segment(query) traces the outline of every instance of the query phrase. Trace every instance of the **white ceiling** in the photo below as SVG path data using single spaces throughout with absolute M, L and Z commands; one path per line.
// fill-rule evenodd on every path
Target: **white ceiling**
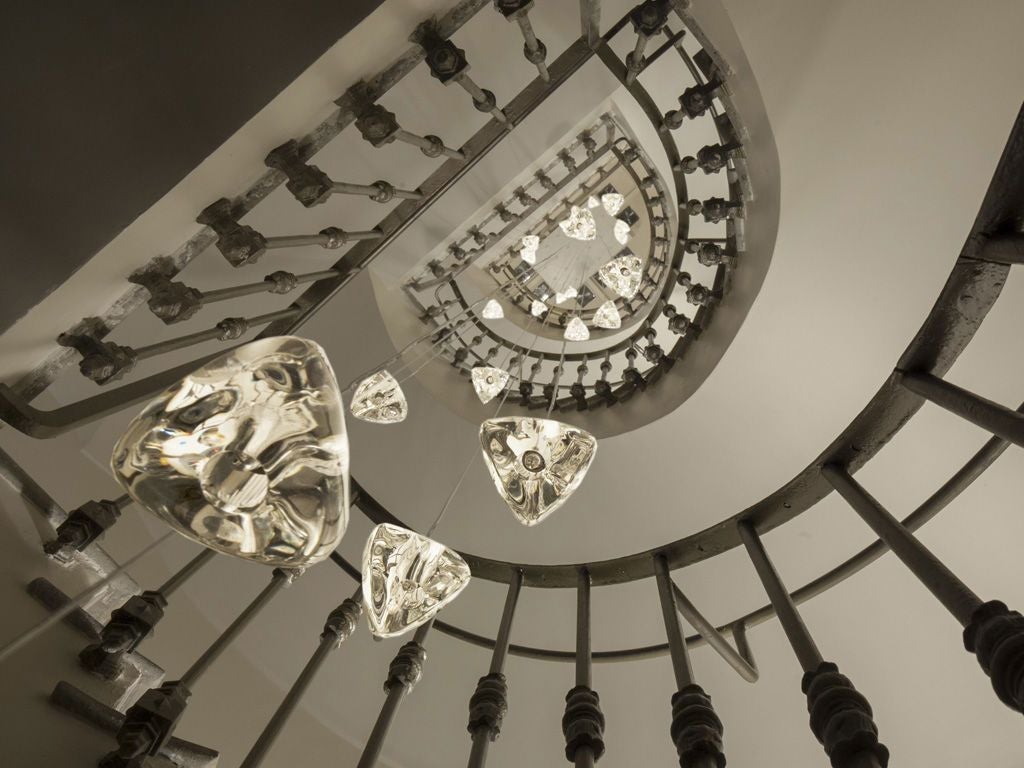
M 794 0 L 768 5 L 752 0 L 724 0 L 759 82 L 778 145 L 782 170 L 782 215 L 775 255 L 762 292 L 728 353 L 697 393 L 674 413 L 642 430 L 602 441 L 596 463 L 572 501 L 537 529 L 513 522 L 477 458 L 436 533 L 446 544 L 483 555 L 536 562 L 578 561 L 626 554 L 692 533 L 758 500 L 800 471 L 861 409 L 892 367 L 936 298 L 974 217 L 1024 93 L 1024 68 L 1019 43 L 1024 6 L 1015 0 L 990 0 L 982 14 L 950 1 Z M 958 626 L 890 555 L 802 610 L 821 647 L 868 696 L 896 766 L 1018 765 L 1018 717 L 999 704 L 973 658 L 961 649 Z M 475 425 L 457 418 L 410 381 L 410 419 L 397 427 L 350 424 L 354 476 L 407 523 L 425 529 L 477 449 Z M 775 621 L 750 633 L 762 680 L 752 686 L 741 681 L 705 647 L 693 653 L 696 673 L 724 720 L 730 765 L 771 768 L 826 764 L 808 728 L 797 666 Z M 1017 546 L 1024 532 L 1019 499 L 1024 453 L 1012 447 L 983 477 L 920 535 L 981 595 L 1024 607 Z M 437 634 L 431 637 L 424 680 L 404 705 L 384 755 L 397 768 L 450 768 L 467 756 L 466 704 L 488 654 Z M 981 445 L 986 435 L 929 405 L 858 476 L 899 517 L 913 509 Z M 675 763 L 668 732 L 672 686 L 668 659 L 596 668 L 595 681 L 608 722 L 606 766 Z M 487 764 L 493 768 L 563 765 L 560 719 L 572 666 L 510 659 L 510 712 Z M 351 583 L 326 564 L 313 569 L 287 592 L 239 647 L 284 689 L 311 648 L 323 615 L 351 590 Z M 323 724 L 357 745 L 365 739 L 382 698 L 379 687 L 398 642 L 374 643 L 362 631 L 337 655 L 304 704 Z M 948 378 L 1000 402 L 1016 405 L 1024 393 L 1024 362 L 1018 334 L 1024 315 L 1024 277 L 1012 272 L 1002 297 Z M 831 496 L 815 509 L 764 538 L 785 579 L 795 588 L 871 541 L 865 525 Z M 661 643 L 664 635 L 653 582 L 594 590 L 594 649 Z M 303 330 L 326 346 L 343 381 L 382 357 L 358 321 L 374 308 L 366 279 L 354 283 Z M 733 551 L 675 574 L 684 591 L 715 621 L 723 621 L 767 602 L 742 552 Z M 512 642 L 570 649 L 573 640 L 574 594 L 559 591 L 525 590 Z M 214 621 L 253 594 L 259 571 L 244 564 L 218 560 L 186 591 Z M 497 585 L 475 581 L 443 617 L 480 634 L 494 635 L 504 591 Z M 539 3 L 534 24 L 550 49 L 575 19 L 576 3 Z M 61 441 L 79 441 L 88 456 L 102 457 L 127 417 L 119 416 Z M 258 211 L 265 231 L 281 231 L 297 206 L 280 191 Z M 18 456 L 35 456 L 45 485 L 60 483 L 59 472 L 38 462 L 40 445 L 4 431 L 2 443 Z M 479 81 L 502 96 L 531 75 L 525 60 L 513 59 L 508 87 L 481 62 Z M 357 513 L 341 550 L 356 560 L 369 525 Z M 420 19 L 423 5 L 390 1 L 374 17 Z M 306 756 L 274 754 L 269 765 L 290 765 Z M 168 567 L 181 561 L 183 541 L 166 553 Z M 59 399 L 83 390 L 66 382 L 54 392 Z M 457 144 L 464 126 L 452 126 L 444 138 Z M 483 33 L 459 45 L 487 46 Z M 435 133 L 440 112 L 426 115 Z M 328 206 L 308 214 L 330 219 Z

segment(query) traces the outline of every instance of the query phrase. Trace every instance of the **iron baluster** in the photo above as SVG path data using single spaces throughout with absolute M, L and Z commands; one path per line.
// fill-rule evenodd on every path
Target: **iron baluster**
M 605 722 L 598 695 L 592 686 L 591 614 L 590 610 L 591 590 L 591 576 L 585 567 L 578 570 L 577 599 L 577 621 L 575 671 L 575 685 L 566 696 L 566 707 L 562 722 L 562 727 L 566 742 L 566 758 L 578 768 L 593 768 L 605 751 L 603 736 Z

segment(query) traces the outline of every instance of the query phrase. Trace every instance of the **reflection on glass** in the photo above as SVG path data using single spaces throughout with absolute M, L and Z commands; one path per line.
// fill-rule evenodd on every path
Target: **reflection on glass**
M 370 631 L 378 638 L 394 637 L 416 628 L 432 618 L 439 610 L 456 598 L 469 583 L 471 574 L 468 565 L 456 552 L 431 539 L 395 525 L 381 523 L 371 532 L 364 550 L 362 564 L 362 580 L 363 599 Z
M 331 366 L 319 344 L 295 337 L 272 337 L 244 345 L 204 365 L 152 401 L 130 424 L 114 448 L 111 461 L 112 472 L 131 497 L 178 532 L 218 552 L 275 566 L 301 567 L 323 560 L 338 544 L 348 523 L 349 449 L 340 394 Z
M 384 424 L 399 423 L 407 417 L 408 411 L 407 401 L 397 380 L 388 371 L 381 371 L 361 381 L 353 396 L 350 406 L 350 411 L 354 417 L 367 422 Z
M 596 439 L 585 431 L 553 420 L 524 417 L 503 417 L 484 421 L 479 432 L 484 459 L 498 492 L 521 523 L 528 526 L 536 525 L 561 506 L 581 483 L 597 451 Z

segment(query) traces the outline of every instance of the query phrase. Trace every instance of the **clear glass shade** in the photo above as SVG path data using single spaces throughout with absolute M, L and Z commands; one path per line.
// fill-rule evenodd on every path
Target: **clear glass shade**
M 380 371 L 363 380 L 358 386 L 353 396 L 350 406 L 350 411 L 355 418 L 372 423 L 389 424 L 402 422 L 408 416 L 408 404 L 398 381 L 387 371 Z
M 222 553 L 275 566 L 300 567 L 322 561 L 336 548 L 347 526 L 349 493 L 349 448 L 340 393 L 331 367 L 319 344 L 288 336 L 264 339 L 240 347 L 204 365 L 156 398 L 130 423 L 113 450 L 111 465 L 115 477 L 133 499 L 184 536 Z
M 619 244 L 626 245 L 631 235 L 631 229 L 629 224 L 625 220 L 617 219 L 613 227 L 613 234 L 616 240 Z
M 395 637 L 420 626 L 435 616 L 439 610 L 456 598 L 469 583 L 471 574 L 468 565 L 456 552 L 427 537 L 391 524 L 382 524 L 373 529 L 365 546 L 362 563 L 362 580 L 363 599 L 370 631 L 378 638 Z
M 554 420 L 525 417 L 503 417 L 484 421 L 480 429 L 480 439 L 485 462 L 499 494 L 522 524 L 529 526 L 539 523 L 562 505 L 581 483 L 592 462 L 597 450 L 596 438 L 584 431 Z
M 564 338 L 569 341 L 587 341 L 590 337 L 590 332 L 583 320 L 578 317 L 573 317 L 567 324 L 564 333 Z
M 606 213 L 611 216 L 616 216 L 626 203 L 622 194 L 611 192 L 613 193 L 606 193 L 601 196 L 601 204 Z
M 475 392 L 482 403 L 487 403 L 494 399 L 505 387 L 510 377 L 508 372 L 499 368 L 486 366 L 472 368 L 471 377 Z
M 481 313 L 482 317 L 486 319 L 500 319 L 504 317 L 504 312 L 500 303 L 494 299 L 489 299 L 486 303 Z
M 621 296 L 628 299 L 633 298 L 639 289 L 642 275 L 642 265 L 640 259 L 633 255 L 626 255 L 612 260 L 599 270 L 598 277 L 603 283 L 614 290 Z
M 564 234 L 570 238 L 586 242 L 595 240 L 597 233 L 596 224 L 593 215 L 589 209 L 576 206 L 572 206 L 569 217 L 558 223 Z
M 531 303 L 531 314 L 535 317 L 539 317 L 544 314 L 547 309 L 547 305 L 543 302 L 535 299 Z
M 621 327 L 621 316 L 619 311 L 613 300 L 608 300 L 601 305 L 596 311 L 592 319 L 593 324 L 599 328 L 613 330 Z

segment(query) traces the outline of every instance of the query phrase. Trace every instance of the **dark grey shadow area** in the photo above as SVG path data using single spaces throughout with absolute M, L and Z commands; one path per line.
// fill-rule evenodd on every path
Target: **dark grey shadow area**
M 87 2 L 6 2 L 0 16 L 0 141 L 3 157 L 0 169 L 0 332 L 10 326 L 176 184 L 383 0 L 174 0 L 91 0 Z

